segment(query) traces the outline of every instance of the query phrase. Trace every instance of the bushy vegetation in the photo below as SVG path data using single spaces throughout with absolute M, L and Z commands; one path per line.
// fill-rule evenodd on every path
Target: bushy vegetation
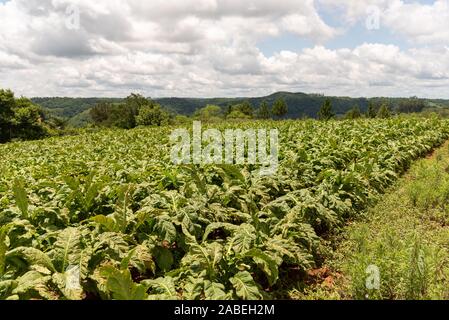
M 0 209 L 0 299 L 190 299 L 256 299 L 269 298 L 289 271 L 306 272 L 320 263 L 326 236 L 342 227 L 347 219 L 356 216 L 406 170 L 413 160 L 425 154 L 449 137 L 447 122 L 434 119 L 396 118 L 387 120 L 333 121 L 272 121 L 214 125 L 217 129 L 268 127 L 279 127 L 281 142 L 280 167 L 275 176 L 261 177 L 253 174 L 254 165 L 231 165 L 175 166 L 170 163 L 169 127 L 127 130 L 106 130 L 74 137 L 52 138 L 31 143 L 14 143 L 1 146 Z M 147 103 L 139 97 L 131 97 L 128 107 L 136 117 Z
M 321 120 L 327 121 L 330 120 L 335 117 L 335 115 L 332 109 L 332 104 L 330 100 L 331 99 L 327 99 L 321 107 L 318 113 L 318 119 Z
M 151 100 L 137 94 L 132 94 L 126 98 L 123 103 L 113 104 L 105 103 L 101 103 L 97 105 L 90 110 L 90 116 L 96 125 L 108 127 L 116 127 L 126 129 L 131 129 L 137 126 L 162 126 L 170 123 L 170 116 L 168 112 L 162 109 L 160 105 Z
M 11 90 L 0 90 L 0 143 L 2 143 L 17 139 L 26 140 L 38 139 L 47 136 L 51 133 L 51 126 L 56 127 L 63 124 L 56 121 L 58 119 L 53 119 L 53 121 L 45 123 L 45 115 L 42 109 L 34 104 L 29 100 L 25 98 L 16 98 Z
M 283 99 L 277 99 L 271 107 L 266 101 L 262 101 L 258 107 L 253 106 L 248 100 L 236 105 L 230 105 L 224 110 L 220 107 L 216 105 L 208 105 L 205 107 L 197 110 L 194 115 L 194 119 L 206 122 L 215 122 L 225 120 L 233 121 L 238 120 L 243 120 L 260 119 L 264 120 L 271 119 L 279 119 L 286 115 L 288 111 L 288 107 L 286 103 Z

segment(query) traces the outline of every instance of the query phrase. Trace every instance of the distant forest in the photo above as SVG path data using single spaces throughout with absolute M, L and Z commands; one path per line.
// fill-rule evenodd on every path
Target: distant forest
M 435 111 L 445 114 L 449 112 L 446 108 L 449 108 L 449 100 L 436 99 L 432 100 L 422 100 L 415 97 L 407 98 L 369 98 L 329 97 L 318 94 L 280 92 L 264 97 L 242 98 L 166 98 L 152 99 L 166 111 L 175 114 L 187 116 L 191 116 L 207 105 L 219 106 L 224 112 L 233 106 L 245 103 L 249 103 L 254 110 L 259 109 L 263 102 L 272 106 L 276 101 L 284 100 L 288 107 L 287 113 L 282 117 L 287 119 L 308 118 L 318 118 L 320 108 L 326 100 L 330 100 L 336 116 L 341 117 L 356 107 L 363 113 L 367 112 L 370 102 L 379 106 L 386 103 L 393 112 L 400 113 L 422 112 L 424 110 Z M 83 127 L 93 122 L 90 111 L 94 107 L 100 104 L 120 105 L 126 99 L 112 98 L 75 98 L 53 97 L 51 98 L 31 98 L 32 102 L 42 107 L 53 115 L 67 120 L 70 127 Z
M 55 135 L 76 134 L 77 128 L 104 127 L 130 129 L 142 126 L 158 126 L 187 124 L 194 120 L 209 122 L 260 120 L 273 120 L 315 118 L 324 121 L 332 119 L 383 118 L 403 113 L 435 113 L 445 117 L 449 117 L 449 100 L 426 100 L 415 97 L 407 98 L 371 98 L 326 97 L 322 95 L 280 92 L 266 97 L 252 98 L 219 98 L 211 99 L 173 98 L 151 99 L 138 94 L 131 94 L 125 98 L 34 98 L 16 97 L 12 91 L 0 89 L 0 143 L 18 140 L 32 140 Z

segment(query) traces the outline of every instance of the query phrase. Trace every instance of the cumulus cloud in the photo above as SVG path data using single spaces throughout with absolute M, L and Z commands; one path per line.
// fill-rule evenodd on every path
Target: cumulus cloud
M 402 1 L 396 1 L 385 10 L 384 16 L 385 24 L 394 31 L 404 35 L 411 41 L 417 43 L 434 45 L 445 44 L 449 44 L 449 0 L 438 0 L 429 5 L 424 5 L 417 3 L 405 3 Z
M 431 3 L 423 3 L 416 1 L 390 0 L 319 0 L 318 2 L 326 8 L 335 9 L 340 9 L 343 13 L 345 23 L 352 24 L 365 21 L 373 14 L 379 14 L 380 23 L 380 27 L 388 29 L 395 33 L 405 36 L 407 40 L 413 43 L 432 45 L 445 44 L 449 43 L 449 0 L 436 0 Z
M 227 96 L 268 94 L 276 90 L 304 91 L 359 96 L 419 94 L 441 96 L 445 85 L 449 85 L 449 51 L 442 43 L 448 43 L 448 12 L 445 6 L 449 0 L 439 0 L 430 5 L 400 1 L 366 0 L 304 0 L 247 0 L 154 0 L 150 1 L 130 0 L 39 0 L 10 0 L 0 5 L 0 87 L 9 87 L 21 94 L 32 96 L 124 96 L 135 90 L 149 96 Z M 412 49 L 405 49 L 393 44 L 360 43 L 353 48 L 328 49 L 325 44 L 330 40 L 337 41 L 343 32 L 341 26 L 332 26 L 323 17 L 321 8 L 332 9 L 336 16 L 344 16 L 343 25 L 353 25 L 366 18 L 366 9 L 371 5 L 377 5 L 381 13 L 382 26 L 402 35 L 413 44 Z M 279 48 L 271 56 L 257 46 L 261 41 L 285 37 L 286 34 L 298 40 L 306 39 L 311 46 L 295 51 Z M 79 27 L 67 25 L 68 19 L 73 18 L 73 10 L 68 10 L 73 4 L 79 13 Z

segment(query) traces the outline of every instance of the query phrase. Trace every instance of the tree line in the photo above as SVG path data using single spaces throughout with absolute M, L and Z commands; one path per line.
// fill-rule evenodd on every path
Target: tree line
M 289 110 L 285 99 L 281 97 L 274 101 L 271 105 L 265 100 L 257 106 L 252 105 L 248 100 L 235 104 L 231 104 L 224 108 L 216 105 L 210 105 L 197 109 L 193 116 L 184 116 L 168 110 L 151 99 L 138 94 L 132 94 L 123 100 L 102 101 L 88 111 L 94 126 L 103 127 L 114 127 L 126 129 L 130 129 L 140 126 L 161 126 L 187 123 L 193 120 L 200 120 L 205 122 L 224 121 L 236 121 L 256 119 L 267 120 L 272 119 L 277 120 L 284 119 Z M 24 140 L 37 139 L 52 135 L 64 133 L 65 121 L 53 115 L 35 104 L 30 100 L 24 97 L 16 98 L 11 90 L 0 90 L 0 143 L 16 140 Z M 425 107 L 425 101 L 415 98 L 405 99 L 393 106 L 388 99 L 370 99 L 367 110 L 361 111 L 360 107 L 356 105 L 344 115 L 338 115 L 334 112 L 331 99 L 326 99 L 317 113 L 317 119 L 326 121 L 338 118 L 348 119 L 369 118 L 388 118 L 397 113 L 405 113 L 422 112 Z
M 421 112 L 425 109 L 425 104 L 421 99 L 416 98 L 401 101 L 394 109 L 387 101 L 370 101 L 366 113 L 362 113 L 360 107 L 356 105 L 347 112 L 342 118 L 346 120 L 362 118 L 389 118 L 396 113 L 412 113 Z M 328 121 L 337 117 L 332 108 L 332 103 L 330 99 L 326 99 L 319 111 L 317 118 L 320 120 Z
M 212 105 L 208 105 L 196 111 L 193 117 L 198 120 L 206 121 L 223 120 L 242 120 L 259 119 L 263 120 L 274 119 L 282 119 L 288 112 L 288 106 L 284 99 L 280 98 L 274 102 L 271 106 L 265 101 L 262 101 L 260 105 L 256 108 L 248 101 L 245 101 L 239 104 L 229 105 L 223 110 L 220 106 Z
M 139 126 L 160 126 L 187 122 L 193 119 L 199 120 L 207 122 L 223 120 L 274 119 L 272 118 L 280 119 L 288 113 L 288 107 L 286 103 L 283 99 L 279 99 L 270 107 L 267 102 L 262 102 L 260 106 L 256 109 L 247 101 L 240 104 L 230 105 L 224 109 L 215 105 L 209 105 L 197 110 L 191 118 L 167 111 L 159 104 L 150 99 L 137 94 L 132 94 L 127 97 L 123 103 L 99 103 L 90 110 L 90 115 L 95 125 L 106 127 L 115 127 L 129 129 Z
M 140 126 L 161 126 L 170 124 L 172 116 L 169 112 L 165 111 L 159 104 L 138 94 L 132 94 L 126 98 L 123 103 L 108 103 L 104 102 L 98 104 L 90 110 L 90 116 L 96 125 L 108 127 L 116 127 L 126 129 L 131 129 Z
M 179 115 L 173 112 L 169 112 L 153 101 L 137 94 L 132 94 L 126 98 L 124 103 L 100 103 L 90 110 L 91 117 L 96 125 L 129 129 L 138 126 L 160 126 L 170 124 L 177 124 L 187 122 L 193 119 L 209 122 L 225 120 L 244 120 L 259 119 L 263 120 L 274 119 L 283 119 L 288 113 L 288 106 L 283 98 L 279 98 L 271 106 L 266 101 L 262 101 L 258 107 L 255 107 L 248 101 L 233 105 L 229 105 L 225 108 L 215 105 L 208 105 L 197 110 L 191 118 Z M 364 114 L 357 105 L 350 109 L 345 115 L 338 117 L 343 119 L 372 118 L 388 118 L 397 113 L 407 113 L 422 112 L 425 107 L 424 102 L 416 97 L 402 101 L 394 107 L 389 104 L 387 100 L 370 100 L 367 110 Z M 326 121 L 337 117 L 333 110 L 332 102 L 330 99 L 326 99 L 318 111 L 317 118 Z

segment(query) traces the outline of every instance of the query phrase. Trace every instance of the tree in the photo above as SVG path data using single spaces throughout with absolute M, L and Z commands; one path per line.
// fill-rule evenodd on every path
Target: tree
M 250 117 L 251 118 L 253 118 L 254 114 L 254 111 L 252 106 L 250 102 L 248 101 L 244 101 L 242 104 L 238 105 L 238 110 L 244 114 Z
M 276 117 L 280 118 L 284 116 L 288 113 L 288 107 L 284 99 L 282 98 L 280 98 L 276 100 L 273 106 L 272 111 L 273 115 L 278 116 Z
M 192 119 L 190 117 L 183 115 L 175 115 L 174 119 L 173 120 L 173 124 L 178 125 L 183 125 L 188 124 L 192 122 Z
M 39 106 L 35 105 L 28 99 L 23 97 L 16 99 L 13 92 L 10 90 L 0 90 L 0 142 L 2 143 L 7 142 L 13 139 L 19 139 L 23 140 L 38 139 L 48 135 L 49 134 L 48 125 L 44 123 L 44 112 Z
M 111 111 L 112 113 L 112 108 L 111 104 L 102 102 L 90 109 L 89 113 L 94 123 L 99 124 L 103 124 L 107 121 L 110 116 Z
M 257 117 L 260 119 L 267 119 L 271 118 L 271 112 L 268 105 L 266 101 L 263 101 L 260 106 L 258 110 Z
M 368 108 L 367 115 L 368 118 L 376 118 L 377 114 L 377 111 L 375 106 L 373 102 L 370 101 L 368 104 Z
M 20 102 L 14 110 L 14 117 L 12 122 L 13 132 L 13 138 L 18 139 L 24 140 L 33 139 L 38 139 L 43 137 L 47 135 L 46 128 L 42 124 L 42 111 L 40 107 L 34 105 L 29 101 L 23 104 Z
M 362 116 L 360 109 L 358 105 L 355 106 L 345 114 L 345 119 L 351 120 L 361 118 Z
M 382 104 L 377 115 L 378 119 L 379 118 L 385 119 L 391 117 L 391 113 L 388 105 L 384 103 L 385 104 Z
M 15 105 L 14 93 L 10 90 L 5 90 L 1 89 L 0 92 L 0 143 L 6 142 L 10 140 L 12 135 L 11 128 L 11 122 L 14 116 L 14 112 L 13 109 Z
M 233 110 L 227 117 L 227 119 L 232 120 L 248 120 L 252 118 L 249 115 L 245 114 L 239 110 L 237 109 L 235 110 Z
M 136 117 L 138 116 L 140 109 L 144 106 L 153 106 L 155 103 L 139 94 L 132 94 L 125 98 L 125 103 L 119 105 L 113 108 L 112 117 L 112 122 L 114 126 L 125 129 L 131 129 L 137 127 Z
M 318 119 L 320 120 L 327 121 L 335 117 L 335 114 L 333 113 L 331 100 L 327 98 L 321 107 L 318 113 Z
M 203 108 L 196 111 L 195 116 L 198 119 L 205 122 L 210 121 L 217 121 L 221 119 L 221 116 L 222 110 L 219 106 L 213 105 L 208 105 Z
M 416 97 L 410 97 L 412 98 L 408 99 L 401 100 L 396 108 L 396 111 L 400 113 L 417 113 L 421 112 L 425 109 L 426 105 L 424 101 Z
M 233 111 L 233 107 L 230 103 L 226 108 L 224 114 L 225 118 L 226 117 Z
M 234 119 L 241 118 L 250 119 L 254 117 L 254 111 L 253 107 L 249 101 L 245 101 L 242 103 L 231 106 L 228 106 L 228 108 L 225 113 L 226 118 L 230 118 Z
M 160 105 L 156 104 L 154 105 L 144 105 L 139 109 L 139 113 L 136 117 L 136 124 L 140 126 L 161 126 L 169 124 L 170 117 L 168 113 L 163 110 Z
M 151 100 L 146 98 L 139 94 L 132 93 L 127 97 L 125 99 L 125 104 L 130 108 L 134 110 L 137 110 L 144 106 L 149 105 L 154 105 L 155 103 Z
M 138 94 L 131 94 L 120 104 L 100 103 L 90 110 L 90 115 L 94 122 L 98 125 L 110 127 L 117 127 L 125 129 L 132 129 L 139 125 L 144 126 L 161 126 L 170 122 L 170 116 L 167 112 L 163 110 L 161 106 L 150 99 L 148 99 Z

